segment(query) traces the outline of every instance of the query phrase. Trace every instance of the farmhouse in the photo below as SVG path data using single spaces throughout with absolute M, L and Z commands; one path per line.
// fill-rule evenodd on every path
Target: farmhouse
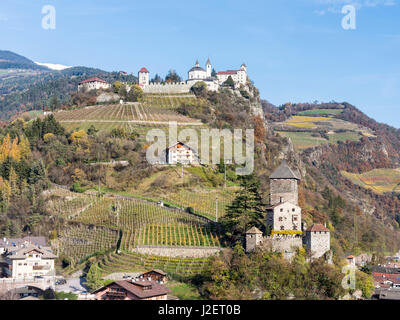
M 121 281 L 117 281 L 107 285 L 93 292 L 96 296 L 96 300 L 167 300 L 167 295 L 171 292 L 168 288 L 161 284 L 155 281 L 142 280 L 136 281 L 125 280 Z
M 173 165 L 180 164 L 186 165 L 193 164 L 197 164 L 199 163 L 199 159 L 197 155 L 197 153 L 193 148 L 186 144 L 181 142 L 177 142 L 166 149 L 166 158 L 167 164 Z
M 154 281 L 159 283 L 163 283 L 167 282 L 167 276 L 165 272 L 161 270 L 157 269 L 155 269 L 144 273 L 139 276 L 140 279 L 144 279 L 150 281 Z
M 103 89 L 107 89 L 111 87 L 111 85 L 105 81 L 99 78 L 95 77 L 80 82 L 78 85 L 78 90 L 79 92 L 84 91 L 96 90 Z

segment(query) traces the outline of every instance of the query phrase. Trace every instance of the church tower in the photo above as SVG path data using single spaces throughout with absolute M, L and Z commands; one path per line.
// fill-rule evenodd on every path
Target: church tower
M 207 78 L 210 78 L 212 73 L 212 67 L 209 57 L 206 64 L 206 68 Z
M 276 205 L 280 203 L 289 202 L 297 206 L 298 204 L 298 181 L 300 181 L 300 178 L 297 172 L 295 172 L 289 167 L 285 161 L 271 174 L 270 179 L 270 205 L 272 206 Z

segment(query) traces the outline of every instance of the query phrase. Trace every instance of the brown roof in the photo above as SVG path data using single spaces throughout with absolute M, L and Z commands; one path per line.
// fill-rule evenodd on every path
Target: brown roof
M 110 284 L 105 287 L 108 287 L 113 284 L 115 284 L 121 287 L 130 293 L 141 299 L 144 299 L 158 296 L 165 295 L 171 292 L 171 290 L 164 286 L 165 285 L 160 284 L 155 281 L 139 281 L 133 282 L 125 280 L 117 281 Z M 151 289 L 143 290 L 143 287 L 147 287 L 151 285 Z M 93 292 L 95 293 L 100 291 L 104 289 L 103 287 Z
M 92 82 L 96 82 L 107 83 L 107 82 L 99 78 L 95 77 L 88 79 L 80 82 L 79 84 L 82 84 Z
M 157 273 L 161 275 L 166 276 L 166 273 L 163 271 L 159 269 L 154 269 L 143 273 L 142 275 L 152 272 Z
M 254 226 L 245 233 L 247 234 L 262 234 L 262 233 L 259 229 Z
M 325 227 L 321 224 L 314 224 L 305 231 L 307 232 L 330 232 L 330 230 Z
M 54 259 L 58 257 L 51 252 L 51 248 L 46 247 L 40 248 L 37 246 L 32 245 L 28 245 L 28 246 L 20 248 L 12 249 L 8 255 L 7 256 L 8 258 L 12 260 L 19 259 L 24 259 L 26 258 L 26 254 L 30 252 L 35 251 L 41 254 L 42 254 L 42 259 Z

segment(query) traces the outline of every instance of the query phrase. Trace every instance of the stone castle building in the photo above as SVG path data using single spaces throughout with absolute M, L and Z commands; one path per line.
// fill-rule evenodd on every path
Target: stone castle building
M 187 93 L 196 82 L 203 82 L 207 85 L 207 89 L 211 91 L 217 91 L 230 76 L 234 82 L 235 88 L 239 88 L 242 85 L 246 85 L 247 81 L 247 66 L 243 63 L 239 70 L 230 70 L 218 72 L 215 77 L 212 74 L 212 66 L 209 58 L 206 63 L 205 69 L 201 67 L 198 61 L 196 61 L 195 66 L 188 71 L 188 79 L 185 81 L 174 83 L 163 84 L 159 83 L 150 83 L 149 76 L 149 71 L 144 67 L 139 70 L 138 75 L 139 84 L 145 93 Z
M 330 230 L 320 224 L 315 224 L 307 230 L 303 230 L 301 213 L 301 209 L 298 204 L 298 182 L 301 181 L 299 172 L 293 171 L 285 162 L 270 175 L 270 205 L 267 209 L 266 216 L 266 228 L 269 235 L 265 237 L 259 229 L 253 227 L 246 232 L 246 252 L 254 251 L 258 247 L 265 249 L 282 252 L 285 258 L 290 259 L 295 254 L 297 249 L 304 246 L 311 256 L 311 258 L 318 258 L 322 256 L 330 250 Z

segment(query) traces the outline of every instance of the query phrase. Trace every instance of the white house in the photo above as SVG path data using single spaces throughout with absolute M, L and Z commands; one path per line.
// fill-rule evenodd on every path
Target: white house
M 111 85 L 105 81 L 96 77 L 95 77 L 80 82 L 78 85 L 78 91 L 86 91 L 103 89 L 107 89 L 111 87 Z
M 243 63 L 240 68 L 239 70 L 230 70 L 218 72 L 217 75 L 219 85 L 221 85 L 231 76 L 235 84 L 235 87 L 239 87 L 241 85 L 245 85 L 247 81 L 247 66 Z
M 198 164 L 199 160 L 196 151 L 191 147 L 181 142 L 178 142 L 167 148 L 166 153 L 166 160 L 168 164 L 175 165 L 179 163 L 180 164 Z
M 4 255 L 4 260 L 9 267 L 2 271 L 9 277 L 16 279 L 32 278 L 40 276 L 55 276 L 55 271 L 54 262 L 57 256 L 53 254 L 50 248 L 38 246 L 31 244 L 20 247 L 9 248 L 7 252 Z

